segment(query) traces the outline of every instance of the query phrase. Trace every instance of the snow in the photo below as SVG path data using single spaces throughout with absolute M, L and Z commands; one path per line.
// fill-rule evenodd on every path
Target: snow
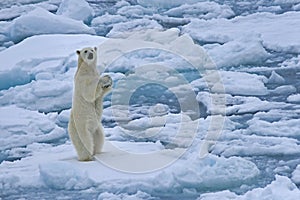
M 164 9 L 168 9 L 182 5 L 183 2 L 180 0 L 169 1 L 167 2 L 163 0 L 155 0 L 151 1 L 143 0 L 137 0 L 138 4 L 139 4 L 145 7 L 152 7 Z M 190 4 L 198 2 L 198 0 L 187 0 L 183 3 Z
M 184 4 L 180 6 L 170 9 L 163 13 L 171 17 L 186 18 L 194 17 L 197 18 L 202 19 L 223 18 L 229 18 L 234 16 L 234 13 L 229 6 L 223 5 L 218 4 L 214 2 L 198 2 L 200 3 L 190 4 Z
M 287 95 L 295 93 L 297 90 L 293 85 L 283 85 L 281 86 L 280 86 L 276 88 L 272 91 L 270 92 L 277 94 L 287 94 Z
M 121 22 L 116 24 L 115 23 L 113 27 L 107 35 L 108 37 L 113 38 L 122 38 L 127 36 L 131 33 L 129 32 L 140 31 L 146 29 L 153 29 L 162 30 L 162 27 L 156 21 L 147 19 L 136 19 L 126 22 Z
M 89 23 L 92 19 L 94 15 L 94 12 L 92 7 L 84 0 L 62 0 L 62 1 L 58 9 L 57 10 L 56 14 L 71 18 L 77 20 L 83 21 L 85 23 Z
M 271 75 L 268 80 L 268 83 L 275 84 L 283 84 L 285 83 L 285 79 L 274 71 L 272 71 Z
M 295 170 L 292 174 L 292 178 L 291 178 L 294 183 L 298 185 L 300 184 L 300 165 L 298 165 Z
M 104 38 L 96 36 L 86 35 L 54 35 L 48 35 L 34 36 L 26 39 L 22 42 L 4 51 L 0 52 L 0 56 L 1 60 L 6 60 L 5 65 L 0 65 L 0 71 L 1 77 L 5 78 L 7 81 L 3 81 L 0 88 L 7 89 L 11 86 L 17 85 L 12 83 L 13 82 L 19 79 L 22 80 L 26 77 L 30 76 L 30 74 L 35 75 L 39 72 L 50 72 L 50 71 L 55 73 L 60 72 L 64 69 L 60 67 L 61 62 L 64 62 L 64 57 L 68 63 L 67 58 L 75 53 L 74 49 L 78 49 L 86 45 L 100 44 L 104 39 Z M 75 67 L 77 61 L 75 61 L 73 66 L 71 67 Z M 49 49 L 55 49 L 55 51 L 49 51 Z M 72 58 L 75 60 L 77 58 Z
M 284 199 L 293 200 L 298 198 L 300 194 L 300 190 L 292 182 L 289 178 L 283 176 L 279 176 L 277 175 L 275 180 L 270 184 L 263 188 L 254 189 L 250 191 L 243 195 L 237 195 L 229 191 L 224 191 L 212 194 L 205 194 L 200 196 L 199 200 L 210 200 L 218 198 L 234 200 L 246 200 L 259 199 L 263 197 L 265 199 L 279 200 Z
M 152 15 L 153 11 L 150 9 L 145 8 L 139 5 L 134 6 L 130 6 L 124 6 L 120 8 L 117 12 L 118 15 L 124 16 L 128 18 L 141 18 L 146 15 Z
M 113 15 L 106 13 L 103 15 L 99 16 L 95 18 L 91 21 L 91 26 L 94 27 L 95 27 L 96 32 L 101 35 L 105 35 L 112 29 L 114 24 L 119 23 L 126 22 L 127 20 L 127 18 L 123 16 L 119 15 Z
M 222 78 L 222 84 L 224 85 L 225 91 L 227 94 L 238 95 L 245 95 L 245 96 L 249 95 L 256 96 L 267 95 L 269 90 L 265 87 L 264 82 L 266 81 L 266 77 L 262 76 L 258 76 L 254 74 L 250 74 L 241 72 L 239 72 L 219 71 L 220 75 Z M 219 90 L 218 84 L 220 83 L 216 83 L 211 89 L 212 92 L 223 92 Z
M 87 34 L 95 34 L 94 30 L 88 27 L 81 22 L 61 16 L 55 15 L 42 8 L 36 8 L 36 9 L 15 19 L 11 25 L 9 32 L 10 38 L 15 42 L 19 42 L 24 39 L 31 36 L 35 35 L 48 34 L 60 34 L 58 33 L 64 34 L 68 33 L 69 34 L 73 33 L 82 34 L 86 33 Z M 47 24 L 47 26 L 44 25 Z
M 298 119 L 291 119 L 285 120 L 283 119 L 277 122 L 270 122 L 258 119 L 256 117 L 253 119 L 248 121 L 249 129 L 250 133 L 255 133 L 258 135 L 278 136 L 286 136 L 297 137 L 299 134 L 299 127 L 296 125 L 300 122 L 299 121 Z
M 5 173 L 1 175 L 1 180 L 15 180 L 8 182 L 0 182 L 13 187 L 25 184 L 28 186 L 44 185 L 52 189 L 79 190 L 94 187 L 101 188 L 102 191 L 122 192 L 123 189 L 130 188 L 134 191 L 151 183 L 152 188 L 145 188 L 148 193 L 152 190 L 158 193 L 161 192 L 170 193 L 180 193 L 181 189 L 172 186 L 184 184 L 188 188 L 196 188 L 200 189 L 204 186 L 212 186 L 215 182 L 219 183 L 218 187 L 223 189 L 225 185 L 231 187 L 244 183 L 249 182 L 258 175 L 259 171 L 253 163 L 241 158 L 232 157 L 228 159 L 215 156 L 210 156 L 204 159 L 198 159 L 195 154 L 189 159 L 176 162 L 176 165 L 169 167 L 164 166 L 164 159 L 174 159 L 170 150 L 163 155 L 161 166 L 166 167 L 163 171 L 157 171 L 146 174 L 132 174 L 119 171 L 126 166 L 128 162 L 119 162 L 122 157 L 119 152 L 106 147 L 103 154 L 97 156 L 97 160 L 86 163 L 76 162 L 75 153 L 71 144 L 66 144 L 55 147 L 51 147 L 51 145 L 33 144 L 28 146 L 28 150 L 34 151 L 32 156 L 22 159 L 22 161 L 9 162 L 5 162 L 0 166 Z M 154 162 L 143 162 L 143 157 L 151 154 L 128 154 L 125 158 L 134 156 L 138 158 L 131 167 L 141 166 L 145 169 L 149 168 L 149 164 Z M 141 142 L 140 147 L 144 149 L 152 148 L 156 144 L 144 146 Z M 107 165 L 112 164 L 118 167 L 117 171 Z M 136 182 L 129 181 L 133 178 L 137 179 Z M 188 163 L 189 167 L 187 169 L 183 167 Z M 28 171 L 22 171 L 25 165 Z M 151 158 L 161 159 L 156 155 Z M 47 151 L 47 160 L 44 156 Z M 14 172 L 21 170 L 18 174 Z M 188 179 L 192 175 L 193 179 Z M 122 144 L 127 146 L 126 142 Z M 120 164 L 112 162 L 113 160 Z M 40 172 L 37 175 L 36 171 Z
M 76 189 L 74 190 L 86 189 L 92 187 L 94 183 L 91 179 L 87 177 L 87 174 L 82 172 L 79 168 L 74 167 L 72 164 L 60 162 L 51 162 L 53 163 L 48 163 L 39 165 L 39 170 L 42 181 L 50 188 L 57 189 L 65 189 L 69 190 Z M 64 175 L 62 176 L 61 172 L 64 172 Z
M 209 21 L 198 19 L 193 19 L 190 24 L 183 27 L 183 31 L 191 35 L 196 40 L 203 43 L 207 42 L 209 43 L 213 42 L 218 43 L 226 43 L 237 39 L 241 37 L 248 37 L 249 33 L 255 34 L 257 38 L 262 40 L 263 47 L 276 51 L 279 51 L 296 53 L 300 53 L 300 40 L 297 34 L 300 30 L 299 27 L 294 19 L 299 19 L 299 12 L 288 12 L 280 15 L 268 13 L 258 13 L 246 16 L 241 16 L 231 19 L 214 19 Z M 282 36 L 285 36 L 285 40 L 282 40 Z M 279 25 L 283 28 L 278 29 Z
M 36 142 L 45 142 L 49 141 L 57 140 L 66 136 L 66 131 L 60 127 L 59 127 L 52 121 L 50 116 L 45 116 L 35 111 L 30 111 L 14 106 L 9 106 L 5 107 L 0 107 L 0 126 L 2 131 L 1 134 L 1 150 L 5 150 L 9 149 L 13 147 L 21 147 Z
M 299 120 L 300 111 L 299 82 L 300 53 L 298 0 L 252 1 L 214 1 L 198 0 L 176 1 L 154 0 L 91 1 L 81 0 L 22 0 L 0 2 L 0 96 L 0 199 L 198 199 L 297 199 L 300 195 L 300 165 Z M 77 60 L 76 50 L 87 46 L 98 47 L 98 60 L 97 67 L 100 72 L 111 76 L 114 82 L 112 93 L 105 97 L 102 120 L 106 140 L 103 153 L 96 155 L 92 162 L 78 162 L 75 150 L 67 134 L 67 129 L 72 102 L 73 78 L 76 72 Z
M 46 2 L 38 2 L 34 5 L 30 5 L 32 4 L 26 5 L 13 5 L 12 7 L 6 8 L 0 10 L 0 17 L 1 21 L 10 20 L 12 20 L 35 9 L 37 7 L 39 7 L 47 10 L 51 12 L 57 10 L 58 6 L 57 6 L 54 4 Z
M 152 195 L 139 191 L 136 192 L 138 193 L 130 195 L 126 193 L 119 194 L 115 194 L 107 192 L 105 192 L 101 194 L 98 196 L 98 200 L 110 199 L 113 200 L 123 199 L 130 200 L 150 200 L 155 198 L 150 196 Z
M 300 103 L 300 94 L 293 94 L 289 96 L 288 95 L 287 101 L 291 103 Z
M 214 46 L 208 45 L 207 49 L 209 54 L 218 67 L 223 68 L 239 67 L 240 65 L 244 65 L 263 64 L 267 60 L 270 55 L 263 47 L 261 39 L 257 38 L 252 35 L 247 36 L 249 37 L 244 37 L 230 41 L 222 45 L 216 45 Z

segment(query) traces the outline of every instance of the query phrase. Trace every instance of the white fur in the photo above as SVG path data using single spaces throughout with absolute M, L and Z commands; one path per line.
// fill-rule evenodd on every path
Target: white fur
M 83 161 L 89 161 L 93 159 L 93 155 L 100 153 L 104 143 L 104 137 L 103 128 L 101 123 L 101 119 L 103 107 L 103 98 L 110 90 L 113 82 L 109 76 L 100 77 L 100 76 L 96 68 L 97 58 L 97 48 L 85 48 L 77 52 L 78 56 L 78 67 L 74 79 L 74 90 L 72 108 L 68 128 L 70 137 L 78 155 L 78 160 Z

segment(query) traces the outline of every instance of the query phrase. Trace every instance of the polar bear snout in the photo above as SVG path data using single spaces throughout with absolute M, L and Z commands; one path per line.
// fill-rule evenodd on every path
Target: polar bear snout
M 94 54 L 90 52 L 89 53 L 87 58 L 90 60 L 93 60 L 94 56 Z

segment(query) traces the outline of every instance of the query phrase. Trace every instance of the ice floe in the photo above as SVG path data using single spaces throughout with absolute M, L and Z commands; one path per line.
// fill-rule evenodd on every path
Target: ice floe
M 89 23 L 92 19 L 94 15 L 94 13 L 93 9 L 89 4 L 89 3 L 84 0 L 63 0 L 60 5 L 56 13 L 58 15 L 62 15 L 73 19 L 82 21 L 85 23 Z
M 265 198 L 270 198 L 274 200 L 278 200 L 283 199 L 293 200 L 299 196 L 300 194 L 300 190 L 292 182 L 289 178 L 282 176 L 278 176 L 277 174 L 275 181 L 268 185 L 264 188 L 260 188 L 254 189 L 242 195 L 236 195 L 236 194 L 229 191 L 224 191 L 212 194 L 205 194 L 198 198 L 200 200 L 212 200 L 218 198 L 234 200 L 250 200 L 264 197 Z
M 68 33 L 70 34 L 75 33 L 80 34 L 95 34 L 95 31 L 79 21 L 65 17 L 53 14 L 44 9 L 40 8 L 36 8 L 36 9 L 17 18 L 13 21 L 10 27 L 9 33 L 11 40 L 15 42 L 19 42 L 24 39 L 33 35 L 50 34 Z M 47 24 L 47 26 L 44 25 Z

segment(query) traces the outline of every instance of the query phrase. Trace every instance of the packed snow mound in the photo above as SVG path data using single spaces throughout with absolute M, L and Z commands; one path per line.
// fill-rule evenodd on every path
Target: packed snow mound
M 89 3 L 84 0 L 63 0 L 60 5 L 56 13 L 57 15 L 61 15 L 67 17 L 77 20 L 83 21 L 85 24 L 90 23 L 94 15 L 94 13 L 93 9 L 89 4 Z
M 95 31 L 79 21 L 62 16 L 59 16 L 51 13 L 44 9 L 40 8 L 36 8 L 36 9 L 15 19 L 12 23 L 10 27 L 9 34 L 12 41 L 16 43 L 26 38 L 34 35 L 49 34 L 90 34 L 95 34 Z
M 265 198 L 265 199 L 280 200 L 284 199 L 289 200 L 293 200 L 297 199 L 300 195 L 300 191 L 297 187 L 288 177 L 276 175 L 276 179 L 270 184 L 268 185 L 264 188 L 260 188 L 254 189 L 248 192 L 243 195 L 237 195 L 234 193 L 227 190 L 227 191 L 218 192 L 209 194 L 204 194 L 199 197 L 198 200 L 213 200 L 217 199 L 232 200 L 249 200 Z

